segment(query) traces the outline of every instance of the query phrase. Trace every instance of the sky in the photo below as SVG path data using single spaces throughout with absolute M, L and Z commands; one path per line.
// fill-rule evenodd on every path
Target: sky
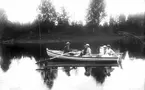
M 27 23 L 32 22 L 34 22 L 32 21 L 36 18 L 37 14 L 37 8 L 40 3 L 40 0 L 0 0 L 0 8 L 4 9 L 7 15 L 8 19 L 9 20 L 13 22 Z
M 5 10 L 9 20 L 13 22 L 27 23 L 32 22 L 36 18 L 38 11 L 37 13 L 37 8 L 40 3 L 40 0 L 0 0 L 0 8 L 3 8 Z M 105 0 L 106 4 L 106 8 L 105 10 L 107 14 L 107 17 L 101 22 L 108 21 L 110 16 L 115 17 L 120 14 L 125 14 L 127 17 L 129 14 L 142 13 L 140 12 L 145 12 L 145 0 Z M 57 12 L 60 12 L 60 8 L 63 7 L 65 8 L 68 13 L 69 18 L 70 16 L 70 21 L 75 21 L 79 22 L 80 20 L 84 25 L 85 23 L 85 18 L 87 10 L 87 9 L 89 5 L 90 0 L 50 0 L 52 1 L 54 6 L 55 6 Z
M 105 21 L 108 21 L 110 16 L 114 17 L 115 18 L 119 16 L 120 14 L 124 14 L 127 18 L 129 16 L 127 15 L 141 13 L 145 13 L 145 0 L 106 0 L 106 6 L 105 10 L 107 14 L 107 18 L 106 16 Z

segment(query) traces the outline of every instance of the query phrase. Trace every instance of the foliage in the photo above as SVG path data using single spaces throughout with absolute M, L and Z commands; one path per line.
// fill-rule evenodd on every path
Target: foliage
M 39 20 L 44 21 L 55 22 L 57 19 L 57 15 L 54 7 L 50 1 L 51 0 L 42 0 L 41 5 L 40 3 L 39 10 L 40 12 L 38 16 Z
M 105 13 L 104 10 L 105 6 L 103 0 L 92 0 L 89 7 L 87 16 L 86 17 L 87 24 L 85 25 L 84 25 L 80 22 L 69 22 L 69 17 L 67 11 L 62 6 L 62 12 L 60 13 L 56 12 L 54 7 L 50 1 L 51 0 L 42 0 L 42 2 L 39 7 L 39 11 L 38 18 L 32 24 L 28 24 L 24 25 L 19 23 L 12 23 L 8 21 L 4 11 L 2 10 L 0 10 L 0 39 L 9 39 L 13 38 L 16 39 L 22 37 L 27 38 L 27 36 L 32 37 L 35 39 L 39 38 L 39 34 L 54 34 L 59 33 L 56 35 L 73 35 L 71 36 L 80 35 L 98 35 L 102 34 L 109 35 L 115 34 L 119 31 L 123 31 L 131 33 L 137 35 L 143 35 L 144 30 L 145 26 L 145 14 L 142 14 L 130 15 L 127 17 L 126 18 L 123 14 L 118 17 L 118 19 L 114 19 L 113 17 L 110 17 L 110 19 L 109 23 L 105 23 L 104 26 L 100 26 L 99 24 L 101 20 L 105 17 Z M 95 34 L 94 31 L 97 31 Z M 93 33 L 92 31 L 93 29 Z
M 117 26 L 118 26 L 118 30 L 123 31 L 129 32 L 133 34 L 139 35 L 143 35 L 144 30 L 145 18 L 144 19 L 145 15 L 145 14 L 138 14 L 134 15 L 129 15 L 127 19 L 128 20 L 125 20 L 125 16 L 120 16 L 119 18 L 119 22 Z
M 104 0 L 92 0 L 89 6 L 88 12 L 86 18 L 87 20 L 86 21 L 88 26 L 92 27 L 90 28 L 95 28 L 99 26 L 99 24 L 103 18 L 104 18 L 106 14 L 105 13 L 105 7 Z
M 61 14 L 59 14 L 57 18 L 58 18 L 57 21 L 58 21 L 58 25 L 61 24 L 67 24 L 68 26 L 69 22 L 69 19 L 68 14 L 63 6 L 61 9 L 62 10 Z
M 2 9 L 0 9 L 0 40 L 2 37 L 5 25 L 7 22 L 7 17 L 4 10 Z
M 2 9 L 0 9 L 0 23 L 3 23 L 7 21 L 7 17 L 4 10 Z
M 68 29 L 69 25 L 69 19 L 68 14 L 63 6 L 61 9 L 61 13 L 58 13 L 57 21 L 56 28 L 57 33 L 58 32 L 62 31 L 66 31 Z

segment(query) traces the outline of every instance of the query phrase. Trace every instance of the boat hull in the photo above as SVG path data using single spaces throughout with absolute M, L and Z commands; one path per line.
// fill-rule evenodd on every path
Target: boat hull
M 63 55 L 61 51 L 58 51 L 58 52 L 55 50 L 47 50 L 47 52 L 48 56 L 53 58 L 54 60 L 58 59 L 63 60 L 68 60 L 72 61 L 70 60 L 77 61 L 96 61 L 94 62 L 99 61 L 105 61 L 103 62 L 108 61 L 115 61 L 119 59 L 119 57 L 97 57 L 99 56 L 93 57 L 95 56 L 91 57 L 85 57 L 73 56 Z

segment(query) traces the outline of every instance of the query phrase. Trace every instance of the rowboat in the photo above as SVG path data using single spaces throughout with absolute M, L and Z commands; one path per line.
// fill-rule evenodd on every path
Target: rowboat
M 96 55 L 92 55 L 91 57 L 83 57 L 75 56 L 74 54 L 74 56 L 66 54 L 63 54 L 63 51 L 51 50 L 47 49 L 47 52 L 48 56 L 53 57 L 56 59 L 67 60 L 80 61 L 95 61 L 99 60 L 104 61 L 113 60 L 111 61 L 115 60 L 115 61 L 120 57 L 99 57 L 98 55 L 94 56 Z M 72 52 L 71 52 L 69 53 L 74 53 Z
M 45 61 L 49 62 L 49 65 L 48 66 L 61 66 L 59 67 L 64 66 L 77 66 L 77 67 L 81 66 L 79 67 L 84 66 L 109 66 L 107 67 L 112 66 L 117 66 L 121 65 L 121 58 L 118 54 L 118 56 L 108 57 L 102 57 L 96 54 L 91 56 L 92 57 L 81 57 L 77 55 L 73 55 L 63 54 L 63 51 L 57 50 L 51 50 L 47 48 L 46 47 L 46 51 L 47 53 L 50 58 L 47 60 L 41 61 L 37 63 L 43 62 L 47 62 Z M 73 53 L 77 54 L 81 52 L 75 51 L 77 52 L 70 52 L 71 54 Z M 55 62 L 55 65 L 54 64 Z

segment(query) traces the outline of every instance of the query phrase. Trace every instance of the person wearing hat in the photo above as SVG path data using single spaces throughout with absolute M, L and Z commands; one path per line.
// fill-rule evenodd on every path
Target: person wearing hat
M 91 53 L 91 49 L 89 44 L 85 44 L 84 47 L 84 49 L 82 51 L 80 56 L 85 57 L 91 57 L 92 56 Z M 87 76 L 90 76 L 91 75 L 91 71 L 92 69 L 91 68 L 86 66 L 85 69 L 85 73 L 83 73 Z
M 109 56 L 115 55 L 115 52 L 112 50 L 110 45 L 107 45 L 106 54 Z
M 105 45 L 101 46 L 100 47 L 99 52 L 99 56 L 101 56 L 101 57 L 105 55 L 106 53 L 107 46 Z
M 84 47 L 84 49 L 82 51 L 80 56 L 86 57 L 90 57 L 91 55 L 91 49 L 89 44 L 85 44 Z
M 70 42 L 66 42 L 66 44 L 64 48 L 64 53 L 66 53 L 70 52 Z
M 66 42 L 65 45 L 63 52 L 64 54 L 62 55 L 70 55 L 69 52 L 71 51 L 70 48 L 70 42 Z M 70 75 L 70 67 L 66 66 L 67 67 L 63 67 L 64 71 L 66 72 L 69 77 Z

